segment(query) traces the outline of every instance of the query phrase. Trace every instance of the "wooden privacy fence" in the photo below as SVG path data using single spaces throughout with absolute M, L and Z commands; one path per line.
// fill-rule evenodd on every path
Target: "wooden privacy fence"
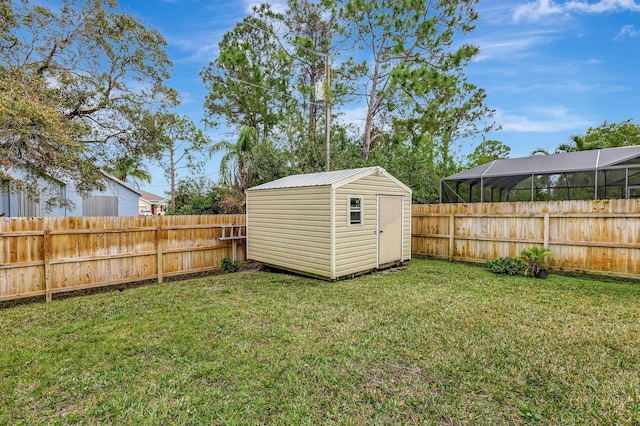
M 163 281 L 163 277 L 207 271 L 218 268 L 223 258 L 234 258 L 239 261 L 245 260 L 245 247 L 242 243 L 245 235 L 245 215 L 217 215 L 213 216 L 84 217 L 22 218 L 0 218 L 0 301 L 43 295 L 50 301 L 53 293 L 146 280 Z
M 640 199 L 620 200 L 498 203 L 413 205 L 412 234 L 412 254 L 476 262 L 481 262 L 502 257 L 517 257 L 521 249 L 535 245 L 547 247 L 556 255 L 547 259 L 551 267 L 557 269 L 640 278 Z
M 43 295 L 50 300 L 53 293 L 146 280 L 162 282 L 164 277 L 207 271 L 218 268 L 223 258 L 247 259 L 244 242 L 246 220 L 244 215 L 219 215 L 213 216 L 91 217 L 27 218 L 0 218 L 0 301 Z M 550 248 L 556 255 L 548 259 L 552 268 L 640 278 L 640 200 L 599 200 L 525 203 L 490 203 L 419 205 L 413 206 L 412 233 L 412 254 L 480 262 L 505 256 L 516 257 L 522 248 L 538 245 Z

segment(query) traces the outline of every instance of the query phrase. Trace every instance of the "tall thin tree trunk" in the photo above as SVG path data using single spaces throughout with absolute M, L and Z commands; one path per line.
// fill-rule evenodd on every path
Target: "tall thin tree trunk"
M 372 111 L 368 110 L 365 123 L 364 136 L 363 144 L 361 150 L 361 155 L 362 159 L 368 159 L 371 143 L 372 132 L 373 124 L 373 115 Z
M 176 206 L 175 205 L 175 178 L 176 170 L 175 172 L 174 151 L 170 149 L 170 177 L 171 183 L 170 181 L 171 189 L 171 212 L 175 211 Z
M 372 86 L 369 93 L 367 101 L 367 114 L 365 124 L 363 143 L 361 151 L 361 155 L 364 160 L 368 159 L 371 146 L 375 138 L 373 134 L 374 120 L 378 112 L 381 103 L 381 99 L 378 95 L 378 81 L 380 77 L 380 73 L 379 68 L 380 64 L 376 61 L 372 81 Z
M 313 100 L 309 104 L 309 119 L 308 138 L 307 143 L 311 143 L 315 139 L 316 125 L 316 116 L 317 104 L 316 106 L 317 99 L 315 95 L 316 77 L 316 61 L 313 61 L 310 72 L 310 84 L 312 88 L 313 94 L 310 98 Z

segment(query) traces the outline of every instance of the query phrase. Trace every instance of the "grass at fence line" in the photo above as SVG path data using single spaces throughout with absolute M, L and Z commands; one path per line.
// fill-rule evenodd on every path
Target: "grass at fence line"
M 284 274 L 248 271 L 54 301 L 49 304 L 22 305 L 0 310 L 0 424 L 124 423 L 129 424 L 488 424 L 639 424 L 640 412 L 640 285 L 621 283 L 603 283 L 553 275 L 546 280 L 494 275 L 485 269 L 435 260 L 413 259 L 405 270 L 367 275 L 352 280 L 330 283 Z

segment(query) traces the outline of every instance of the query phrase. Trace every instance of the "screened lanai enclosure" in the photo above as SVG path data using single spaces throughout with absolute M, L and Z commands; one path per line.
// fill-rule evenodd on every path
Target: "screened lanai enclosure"
M 440 183 L 440 203 L 540 201 L 610 199 L 640 198 L 640 146 L 624 147 L 507 159 L 496 160 L 442 179 Z

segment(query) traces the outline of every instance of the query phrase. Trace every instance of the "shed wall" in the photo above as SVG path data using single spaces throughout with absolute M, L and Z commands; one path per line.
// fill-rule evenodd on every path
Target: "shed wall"
M 292 188 L 247 191 L 247 258 L 256 261 L 300 272 L 331 278 L 331 186 Z
M 399 195 L 404 196 L 403 203 L 403 260 L 409 260 L 411 256 L 411 194 L 384 175 L 371 175 L 338 188 L 335 192 L 336 216 L 335 244 L 336 278 L 376 268 L 378 256 L 377 234 L 378 206 L 377 195 Z M 348 196 L 363 196 L 363 226 L 348 226 Z

